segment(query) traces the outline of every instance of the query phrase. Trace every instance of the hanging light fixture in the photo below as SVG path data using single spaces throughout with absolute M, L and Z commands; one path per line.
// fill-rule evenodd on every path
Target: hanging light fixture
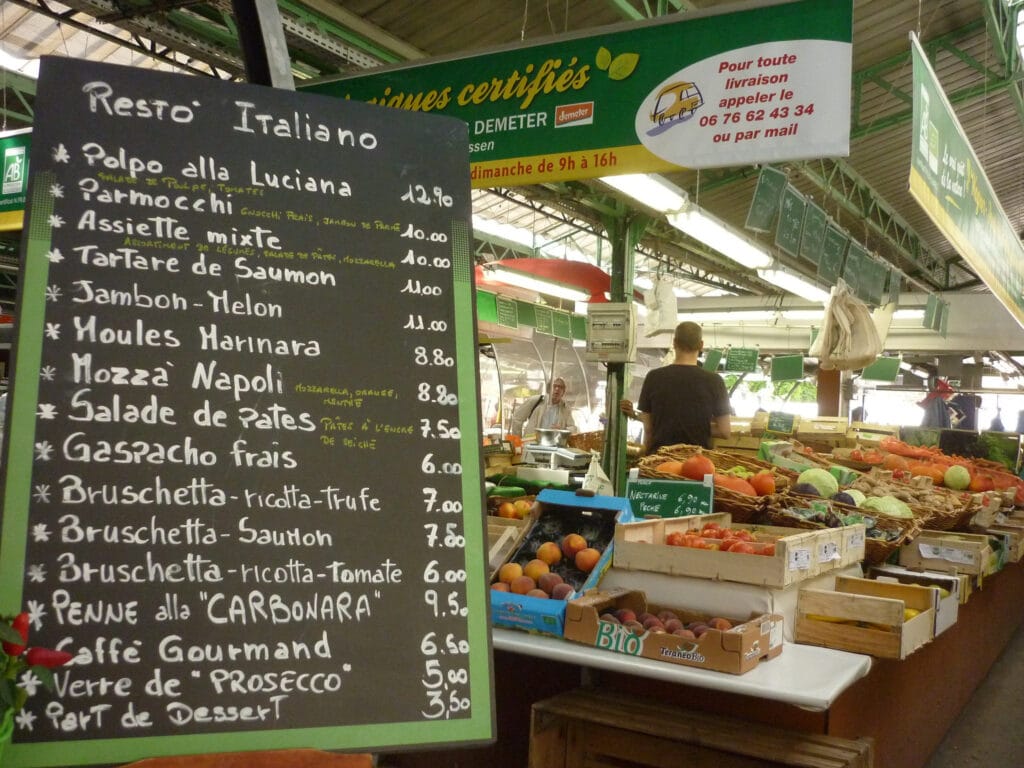
M 489 280 L 529 289 L 551 296 L 577 302 L 607 302 L 606 294 L 610 289 L 610 277 L 598 267 L 581 262 L 554 259 L 522 258 L 497 261 L 483 265 L 483 271 Z
M 760 278 L 787 291 L 810 301 L 823 304 L 827 302 L 829 298 L 830 293 L 797 274 L 776 267 L 769 269 L 758 269 L 757 273 Z

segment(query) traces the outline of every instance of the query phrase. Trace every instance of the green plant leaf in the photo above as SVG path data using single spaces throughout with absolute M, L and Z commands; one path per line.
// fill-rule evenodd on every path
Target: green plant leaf
M 596 65 L 598 69 L 603 71 L 608 69 L 612 61 L 612 56 L 610 51 L 602 45 L 596 55 Z
M 40 681 L 44 685 L 46 689 L 51 691 L 54 690 L 55 683 L 53 673 L 51 669 L 40 665 L 36 665 L 30 668 L 33 673 Z
M 633 73 L 639 61 L 639 54 L 633 53 L 624 53 L 615 57 L 611 62 L 609 66 L 609 77 L 613 80 L 623 80 L 629 77 Z
M 0 708 L 14 707 L 17 690 L 18 690 L 13 680 L 3 678 L 0 682 Z
M 21 635 L 8 624 L 4 623 L 0 623 L 0 641 L 13 643 L 19 645 L 24 644 L 24 640 Z

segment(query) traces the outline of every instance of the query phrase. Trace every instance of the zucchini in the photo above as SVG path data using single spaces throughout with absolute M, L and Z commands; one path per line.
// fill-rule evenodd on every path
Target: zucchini
M 527 495 L 524 488 L 516 486 L 498 486 L 488 491 L 487 495 L 491 497 L 514 498 Z

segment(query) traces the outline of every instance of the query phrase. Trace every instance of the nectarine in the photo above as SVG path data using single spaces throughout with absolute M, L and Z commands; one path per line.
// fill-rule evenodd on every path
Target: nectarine
M 548 573 L 550 569 L 548 565 L 545 561 L 536 558 L 529 561 L 523 568 L 524 575 L 528 576 L 536 582 L 540 577 L 542 575 Z
M 580 535 L 576 533 L 570 533 L 563 537 L 561 544 L 561 549 L 564 556 L 570 560 L 574 559 L 577 553 L 588 546 L 586 540 Z
M 562 550 L 556 542 L 548 541 L 543 543 L 537 548 L 536 557 L 549 565 L 556 565 L 562 558 Z
M 500 567 L 498 575 L 499 581 L 509 584 L 516 578 L 523 575 L 523 569 L 518 563 L 512 562 L 507 562 Z
M 574 563 L 581 571 L 588 572 L 592 571 L 599 561 L 601 554 L 598 550 L 589 547 L 579 551 L 575 556 Z
M 524 575 L 520 575 L 512 580 L 510 587 L 511 592 L 518 594 L 525 595 L 531 590 L 537 587 L 536 582 L 531 577 Z
M 567 600 L 575 591 L 572 585 L 563 581 L 562 583 L 558 584 L 552 589 L 551 598 L 557 600 Z

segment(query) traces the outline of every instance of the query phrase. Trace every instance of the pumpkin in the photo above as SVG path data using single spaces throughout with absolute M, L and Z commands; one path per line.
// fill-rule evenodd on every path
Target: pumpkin
M 656 465 L 655 470 L 659 472 L 668 474 L 679 475 L 683 466 L 683 462 L 672 460 L 668 460 Z
M 714 463 L 706 456 L 701 453 L 696 453 L 682 462 L 682 466 L 679 472 L 682 476 L 689 479 L 701 481 L 708 474 L 714 475 L 716 469 Z
M 754 487 L 747 481 L 741 478 L 731 475 L 719 474 L 714 474 L 713 479 L 715 488 L 722 488 L 746 495 L 753 496 L 758 495 Z
M 748 482 L 754 489 L 757 495 L 762 496 L 775 493 L 776 489 L 776 483 L 775 478 L 771 471 L 764 470 L 757 473 L 750 478 Z

